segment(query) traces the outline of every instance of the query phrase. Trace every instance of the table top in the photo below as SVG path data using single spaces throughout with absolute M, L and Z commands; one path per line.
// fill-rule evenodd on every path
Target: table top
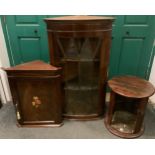
M 58 70 L 58 68 L 44 62 L 40 60 L 35 60 L 37 61 L 33 61 L 25 63 L 11 67 L 3 69 L 6 71 L 11 71 L 14 70 L 12 71 L 17 70 L 29 70 L 27 71 L 32 70 Z
M 135 76 L 118 76 L 116 77 L 115 77 L 108 81 L 108 85 L 112 90 L 113 91 L 118 94 L 126 97 L 137 98 L 143 98 L 152 96 L 154 94 L 155 90 L 154 86 L 149 82 L 145 80 Z
M 59 21 L 63 21 L 61 20 L 66 21 L 84 21 L 93 20 L 91 21 L 96 20 L 94 21 L 99 20 L 114 20 L 115 18 L 114 17 L 104 16 L 91 16 L 81 15 L 77 15 L 75 16 L 66 16 L 51 18 L 45 18 L 45 20 Z

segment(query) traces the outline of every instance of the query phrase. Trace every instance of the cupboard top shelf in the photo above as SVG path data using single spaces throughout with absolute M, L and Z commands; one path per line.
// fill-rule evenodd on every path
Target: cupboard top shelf
M 45 18 L 45 21 L 89 21 L 92 20 L 90 21 L 95 20 L 93 21 L 100 20 L 114 20 L 115 18 L 114 17 L 102 16 L 89 16 L 83 15 L 80 15 L 76 16 L 65 16 L 61 17 L 49 18 Z
M 25 70 L 23 71 L 29 70 L 27 71 L 34 70 L 32 71 L 37 70 L 42 70 L 42 71 L 46 70 L 50 70 L 54 71 L 55 69 L 55 71 L 61 69 L 54 66 L 47 64 L 42 61 L 38 60 L 35 61 L 29 62 L 18 65 L 8 68 L 2 68 L 6 71 L 14 71 Z
M 117 76 L 108 81 L 108 84 L 109 86 L 112 90 L 113 91 L 118 94 L 122 96 L 128 97 L 131 98 L 144 98 L 152 96 L 155 92 L 155 89 L 153 85 L 149 82 L 145 80 L 135 76 L 131 76 L 128 75 L 124 76 Z
M 71 35 L 72 36 L 89 36 L 87 35 L 93 36 L 97 36 L 99 37 L 104 34 L 100 33 L 102 31 L 111 31 L 112 29 L 112 23 L 114 20 L 114 18 L 112 17 L 94 16 L 64 16 L 62 17 L 50 18 L 46 18 L 44 19 L 47 25 L 47 28 L 48 32 L 60 32 L 62 33 L 61 36 Z M 68 34 L 64 34 L 64 32 L 66 33 Z

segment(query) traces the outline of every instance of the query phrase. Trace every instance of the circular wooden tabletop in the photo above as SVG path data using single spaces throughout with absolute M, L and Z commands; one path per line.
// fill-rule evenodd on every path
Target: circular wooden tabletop
M 116 77 L 115 77 L 108 81 L 108 84 L 109 86 L 112 90 L 113 91 L 118 94 L 126 97 L 139 98 L 143 98 L 152 96 L 154 94 L 155 90 L 154 86 L 149 82 L 145 80 L 138 77 L 132 76 L 118 76 Z

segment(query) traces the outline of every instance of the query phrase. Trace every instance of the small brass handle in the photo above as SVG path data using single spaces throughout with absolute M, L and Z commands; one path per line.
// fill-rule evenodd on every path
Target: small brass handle
M 38 96 L 33 96 L 32 106 L 34 106 L 36 108 L 40 107 L 38 106 L 42 104 L 41 101 Z

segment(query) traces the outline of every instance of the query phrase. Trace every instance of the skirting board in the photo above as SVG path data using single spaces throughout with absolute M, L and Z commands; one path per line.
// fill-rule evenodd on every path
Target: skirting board
M 7 77 L 6 73 L 2 70 L 0 68 L 0 95 L 2 102 L 3 104 L 4 102 L 4 104 L 12 101 L 11 93 L 10 90 Z

